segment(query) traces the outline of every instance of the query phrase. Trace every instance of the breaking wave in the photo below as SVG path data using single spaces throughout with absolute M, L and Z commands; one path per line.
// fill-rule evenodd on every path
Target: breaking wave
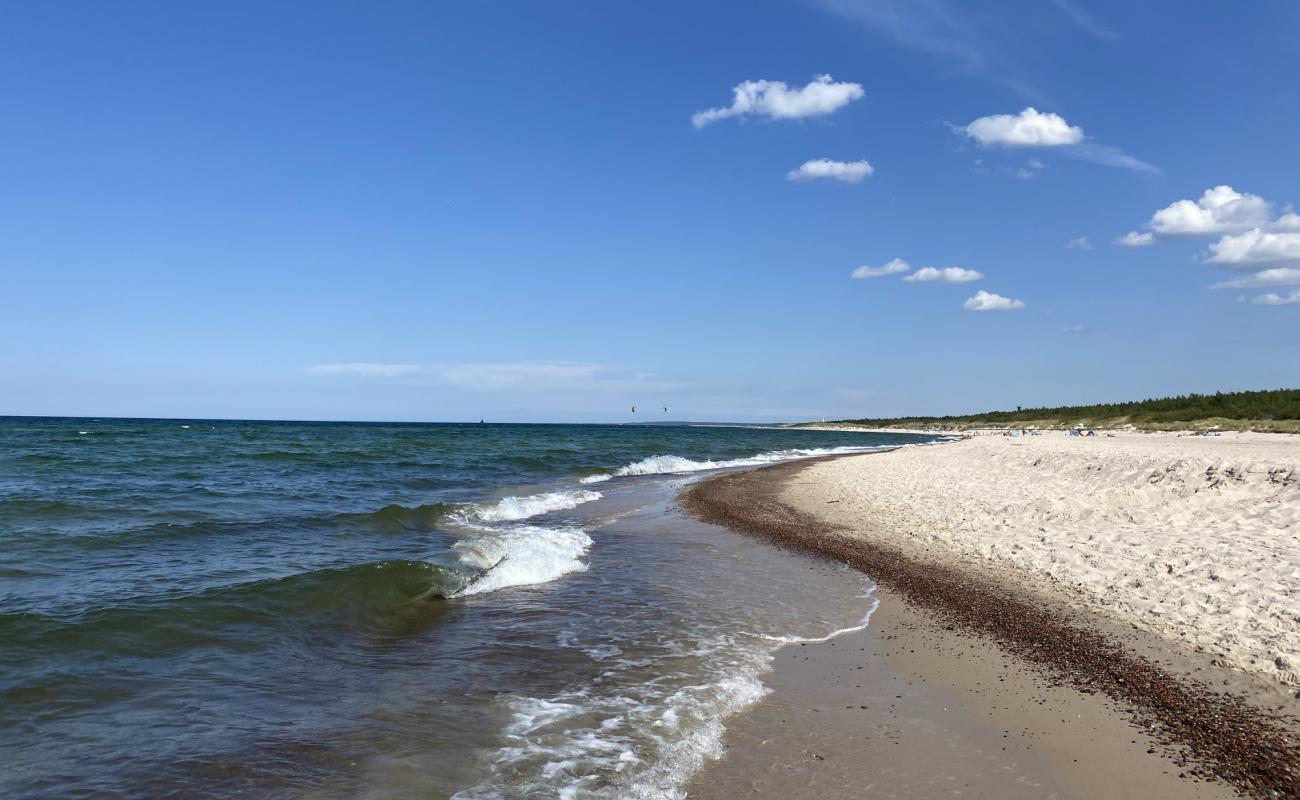
M 605 481 L 617 477 L 663 474 L 683 474 L 708 470 L 749 466 L 758 466 L 803 458 L 833 455 L 877 452 L 894 448 L 894 446 L 816 448 L 776 450 L 740 458 L 720 460 L 694 460 L 674 455 L 662 455 L 652 456 L 619 468 L 612 473 L 592 475 L 580 479 L 581 483 L 587 484 Z
M 479 576 L 458 592 L 458 596 L 472 595 L 509 587 L 547 583 L 569 573 L 585 571 L 588 566 L 581 560 L 593 541 L 583 530 L 576 528 L 549 528 L 534 526 L 516 526 L 502 529 L 485 529 L 481 535 L 459 541 L 452 546 L 460 562 L 466 566 L 481 571 Z
M 587 490 L 572 490 L 522 496 L 512 496 L 503 498 L 491 504 L 473 504 L 462 513 L 465 520 L 477 522 L 501 522 L 516 521 L 559 510 L 569 510 L 588 502 L 598 500 L 603 496 L 599 492 Z

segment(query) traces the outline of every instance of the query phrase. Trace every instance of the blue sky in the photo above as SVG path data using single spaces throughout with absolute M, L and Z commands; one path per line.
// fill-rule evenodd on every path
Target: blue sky
M 1235 4 L 1090 0 L 999 2 L 825 0 L 716 5 L 703 3 L 12 3 L 7 10 L 0 53 L 0 413 L 334 419 L 616 421 L 659 417 L 758 420 L 954 412 L 1300 384 L 1300 218 L 1287 215 L 1300 200 L 1300 6 L 1288 0 Z

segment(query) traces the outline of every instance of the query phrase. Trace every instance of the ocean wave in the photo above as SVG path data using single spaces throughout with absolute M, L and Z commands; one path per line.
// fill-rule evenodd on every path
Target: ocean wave
M 503 522 L 516 521 L 554 511 L 572 509 L 582 504 L 600 499 L 602 496 L 599 492 L 587 490 L 572 490 L 522 496 L 512 496 L 503 498 L 491 504 L 475 504 L 465 509 L 462 513 L 465 520 L 481 522 Z
M 593 541 L 581 529 L 516 526 L 507 528 L 482 528 L 429 561 L 397 559 L 315 570 L 216 588 L 189 595 L 135 598 L 118 605 L 79 614 L 75 618 L 39 613 L 0 613 L 0 640 L 21 644 L 28 654 L 69 647 L 100 652 L 178 652 L 201 644 L 251 649 L 272 645 L 279 636 L 255 631 L 300 630 L 305 626 L 340 622 L 359 632 L 397 630 L 435 614 L 430 601 L 483 593 L 508 587 L 546 583 L 566 574 L 587 569 L 582 558 Z M 405 522 L 408 512 L 418 516 L 442 513 L 431 507 L 405 508 L 393 505 L 376 513 Z
M 541 796 L 680 800 L 684 783 L 708 760 L 722 755 L 723 719 L 756 703 L 768 691 L 760 679 L 771 665 L 771 648 L 746 646 L 725 635 L 709 641 L 680 643 L 660 666 L 670 678 L 627 683 L 626 675 L 640 673 L 647 664 L 643 661 L 614 663 L 592 684 L 547 697 L 514 696 L 502 699 L 512 716 L 504 731 L 506 743 L 493 757 L 490 777 L 478 786 L 457 793 L 452 800 L 483 800 L 521 796 Z M 686 658 L 705 667 L 694 679 L 682 684 L 672 678 L 686 675 L 671 669 L 677 658 Z
M 509 496 L 490 503 L 432 503 L 414 506 L 392 504 L 368 513 L 338 515 L 337 521 L 397 532 L 435 530 L 440 523 L 450 521 L 463 524 L 513 522 L 554 511 L 572 509 L 581 504 L 600 499 L 602 495 L 598 492 L 586 490 L 572 490 L 522 496 Z
M 438 523 L 446 519 L 456 510 L 457 506 L 441 503 L 433 503 L 415 506 L 404 506 L 397 504 L 390 504 L 368 514 L 358 514 L 342 515 L 342 520 L 367 523 L 382 529 L 401 531 L 424 531 L 434 529 Z
M 184 651 L 195 646 L 227 646 L 244 652 L 273 646 L 282 638 L 275 630 L 301 631 L 306 626 L 342 621 L 356 631 L 377 631 L 403 626 L 425 612 L 427 601 L 456 595 L 474 580 L 478 572 L 466 565 L 407 560 L 391 560 L 311 571 L 213 589 L 190 595 L 142 598 L 116 606 L 87 612 L 72 619 L 35 613 L 0 614 L 0 640 L 20 643 L 29 657 L 49 648 L 60 652 L 67 648 L 110 653 L 150 653 L 155 656 Z
M 489 592 L 508 587 L 547 583 L 569 573 L 585 571 L 588 567 L 582 560 L 593 540 L 579 528 L 552 528 L 533 526 L 516 526 L 502 529 L 484 529 L 479 535 L 456 542 L 452 547 L 461 563 L 481 573 L 458 592 L 457 597 Z
M 694 460 L 675 455 L 656 455 L 623 466 L 610 473 L 585 476 L 579 482 L 586 484 L 606 481 L 616 477 L 636 476 L 660 474 L 683 474 L 708 470 L 749 466 L 757 466 L 804 458 L 833 455 L 877 452 L 894 448 L 898 445 L 882 446 L 850 446 L 827 448 L 801 448 L 770 451 L 739 458 L 719 460 Z

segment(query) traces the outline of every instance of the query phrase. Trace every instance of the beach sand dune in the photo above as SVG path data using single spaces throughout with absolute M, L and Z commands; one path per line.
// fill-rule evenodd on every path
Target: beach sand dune
M 890 545 L 929 559 L 945 558 L 1005 567 L 1008 578 L 1054 592 L 1165 637 L 1206 651 L 1220 664 L 1258 673 L 1290 685 L 1300 684 L 1300 436 L 1241 433 L 1210 437 L 1157 433 L 1123 433 L 1083 438 L 1047 431 L 1039 436 L 980 435 L 940 447 L 910 447 L 878 455 L 815 463 L 786 487 L 781 501 L 855 531 L 887 531 Z

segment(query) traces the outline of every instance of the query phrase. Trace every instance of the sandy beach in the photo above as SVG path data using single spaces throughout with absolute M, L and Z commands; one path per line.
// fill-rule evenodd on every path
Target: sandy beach
M 1129 433 L 1081 438 L 1050 431 L 1035 437 L 976 436 L 943 446 L 917 447 L 718 476 L 684 493 L 683 506 L 698 516 L 850 564 L 877 579 L 881 607 L 864 633 L 783 652 L 768 683 L 774 690 L 758 709 L 729 725 L 730 755 L 697 776 L 691 797 L 782 796 L 811 776 L 823 775 L 826 796 L 853 796 L 852 787 L 873 786 L 880 796 L 1112 797 L 1295 796 L 1300 792 L 1300 733 L 1295 665 L 1300 654 L 1300 438 L 1253 433 L 1206 437 Z M 889 682 L 910 688 L 882 706 Z M 807 756 L 810 740 L 836 755 Z
M 1300 684 L 1300 498 L 1300 437 L 1282 434 L 1230 433 L 1215 437 L 1154 433 L 1120 433 L 1078 438 L 1047 431 L 1038 436 L 976 436 L 941 448 L 905 448 L 874 459 L 849 459 L 812 466 L 781 497 L 795 508 L 850 526 L 867 517 L 888 520 L 891 543 L 911 553 L 952 560 L 972 560 L 1005 567 L 1010 578 L 1065 595 L 1090 608 L 1102 607 L 1117 618 L 1203 650 L 1225 665 L 1261 673 L 1285 683 Z

